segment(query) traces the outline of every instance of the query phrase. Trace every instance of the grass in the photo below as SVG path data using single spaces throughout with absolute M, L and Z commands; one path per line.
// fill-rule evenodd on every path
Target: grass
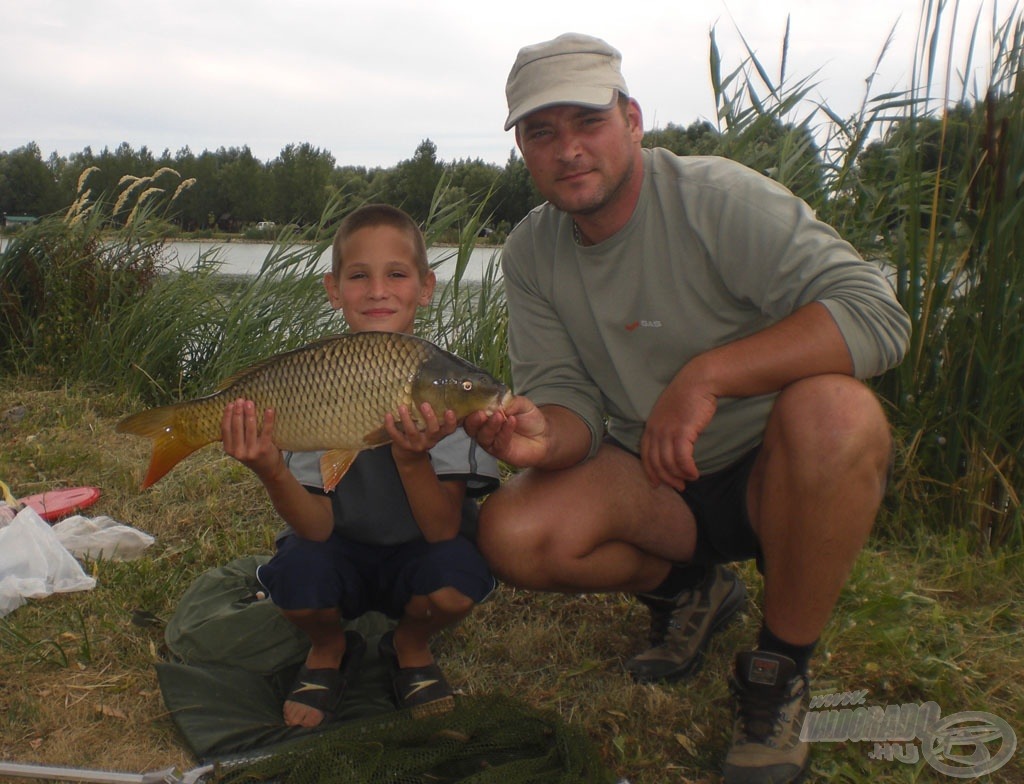
M 163 627 L 189 583 L 203 571 L 244 555 L 269 553 L 279 522 L 253 476 L 214 446 L 199 451 L 147 492 L 136 489 L 148 459 L 148 443 L 114 433 L 114 424 L 131 406 L 122 396 L 81 388 L 52 389 L 34 376 L 7 377 L 0 392 L 0 477 L 20 496 L 62 486 L 97 485 L 104 495 L 86 514 L 104 514 L 155 536 L 157 541 L 138 561 L 88 561 L 85 569 L 98 580 L 95 590 L 34 600 L 0 620 L 0 760 L 139 772 L 176 765 L 187 770 L 195 765 L 165 709 L 152 665 L 163 656 Z M 672 686 L 636 685 L 623 672 L 622 663 L 640 647 L 646 631 L 646 614 L 625 595 L 549 595 L 502 587 L 495 598 L 435 644 L 438 657 L 454 685 L 469 694 L 504 693 L 557 713 L 584 728 L 612 769 L 635 784 L 717 781 L 731 722 L 726 677 L 735 651 L 752 643 L 759 624 L 760 580 L 750 563 L 739 567 L 753 598 L 748 613 L 712 641 L 704 668 L 692 680 Z M 914 540 L 888 541 L 880 532 L 858 562 L 814 661 L 815 688 L 830 691 L 868 690 L 867 704 L 938 703 L 944 715 L 969 710 L 991 712 L 1019 731 L 1024 725 L 1024 684 L 1020 681 L 1020 619 L 1024 613 L 1024 556 L 1016 552 L 980 558 L 959 531 L 942 536 L 924 534 Z M 811 781 L 890 782 L 938 781 L 940 776 L 922 761 L 915 765 L 868 759 L 871 743 L 821 744 L 815 745 Z M 1012 782 L 1024 778 L 1024 756 L 1019 754 L 987 781 Z

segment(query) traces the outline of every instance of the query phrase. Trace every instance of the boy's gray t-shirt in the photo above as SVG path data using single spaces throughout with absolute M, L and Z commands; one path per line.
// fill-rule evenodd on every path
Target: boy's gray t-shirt
M 381 545 L 394 545 L 422 539 L 422 533 L 414 518 L 389 445 L 359 452 L 348 471 L 334 490 L 326 494 L 331 500 L 337 530 L 342 536 L 358 542 Z M 442 440 L 428 453 L 433 467 L 440 480 L 466 480 L 467 490 L 463 505 L 461 533 L 475 539 L 478 510 L 476 498 L 493 491 L 499 484 L 500 476 L 497 462 L 460 428 Z M 312 492 L 323 493 L 319 461 L 323 452 L 285 452 L 286 465 L 299 482 Z M 282 536 L 293 531 L 287 529 Z

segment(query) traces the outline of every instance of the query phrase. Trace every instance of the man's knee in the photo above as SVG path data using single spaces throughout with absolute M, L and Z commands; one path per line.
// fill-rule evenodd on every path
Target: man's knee
M 806 459 L 815 459 L 821 465 L 846 461 L 858 462 L 869 461 L 882 472 L 887 472 L 891 461 L 892 441 L 890 427 L 880 403 L 872 390 L 860 381 L 847 376 L 830 375 L 808 378 L 789 386 L 779 395 L 770 418 L 765 440 L 775 445 L 797 451 Z
M 526 545 L 524 530 L 511 513 L 508 505 L 504 503 L 503 490 L 499 490 L 488 498 L 481 507 L 478 525 L 477 545 L 494 574 L 504 581 L 512 583 L 513 571 L 522 549 Z
M 519 586 L 530 586 L 540 581 L 539 576 L 548 574 L 550 561 L 554 558 L 557 544 L 549 528 L 540 517 L 531 513 L 516 503 L 512 496 L 502 490 L 490 496 L 481 508 L 478 531 L 477 544 L 493 573 L 504 582 Z

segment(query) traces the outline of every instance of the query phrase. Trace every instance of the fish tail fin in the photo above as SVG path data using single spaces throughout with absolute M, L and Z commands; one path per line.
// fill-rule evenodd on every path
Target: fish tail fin
M 147 473 L 141 487 L 145 489 L 157 482 L 179 462 L 196 450 L 210 442 L 209 440 L 197 440 L 188 436 L 187 429 L 181 427 L 178 418 L 182 405 L 171 405 L 146 410 L 127 417 L 119 422 L 116 428 L 117 432 L 127 433 L 152 439 L 153 449 Z

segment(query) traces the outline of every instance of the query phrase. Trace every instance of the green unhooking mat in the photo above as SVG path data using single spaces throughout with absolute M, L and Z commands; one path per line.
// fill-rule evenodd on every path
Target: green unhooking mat
M 313 729 L 286 727 L 281 718 L 283 700 L 305 655 L 306 645 L 268 600 L 256 600 L 255 568 L 267 558 L 244 558 L 201 575 L 186 592 L 165 633 L 169 649 L 178 660 L 155 665 L 164 700 L 187 745 L 199 760 L 219 763 L 206 781 L 314 784 L 464 782 L 468 784 L 599 784 L 614 781 L 587 735 L 552 712 L 539 711 L 509 697 L 497 695 L 457 696 L 455 710 L 441 716 L 416 719 L 392 706 L 386 665 L 376 655 L 377 640 L 391 625 L 384 616 L 372 613 L 346 625 L 367 637 L 367 653 L 334 721 Z

